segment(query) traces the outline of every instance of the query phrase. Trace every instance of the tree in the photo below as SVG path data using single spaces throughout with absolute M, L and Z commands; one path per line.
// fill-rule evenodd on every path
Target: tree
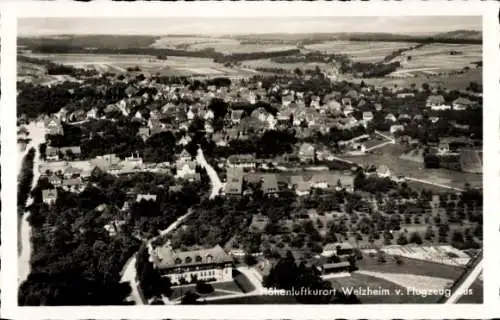
M 196 291 L 201 294 L 208 294 L 214 292 L 214 289 L 212 285 L 201 280 L 198 280 L 196 284 Z
M 254 256 L 250 254 L 246 254 L 244 257 L 244 261 L 248 266 L 252 266 L 256 264 L 257 264 L 257 260 Z
M 413 232 L 410 236 L 410 243 L 414 243 L 420 245 L 423 243 L 422 239 L 419 233 L 417 232 Z
M 408 241 L 406 237 L 403 233 L 401 233 L 398 238 L 397 240 L 397 244 L 400 245 L 404 245 L 408 244 Z
M 435 233 L 432 227 L 433 226 L 428 226 L 424 237 L 425 237 L 425 239 L 430 241 L 431 240 L 435 237 Z

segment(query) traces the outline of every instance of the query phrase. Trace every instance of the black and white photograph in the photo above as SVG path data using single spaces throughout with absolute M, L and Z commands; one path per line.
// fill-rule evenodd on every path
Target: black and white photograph
M 17 84 L 18 139 L 22 172 L 18 198 L 19 306 L 251 304 L 347 304 L 482 303 L 483 190 L 482 16 L 281 17 L 254 18 L 22 18 L 18 19 Z

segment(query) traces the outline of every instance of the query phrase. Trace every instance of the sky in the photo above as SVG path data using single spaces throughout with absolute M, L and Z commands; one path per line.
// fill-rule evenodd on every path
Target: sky
M 34 36 L 68 34 L 158 35 L 181 34 L 202 34 L 210 35 L 276 33 L 326 33 L 349 32 L 381 32 L 406 34 L 411 33 L 429 34 L 463 29 L 480 31 L 482 27 L 481 17 L 477 16 L 423 16 L 419 17 L 411 16 L 390 17 L 304 17 L 220 18 L 180 17 L 158 18 L 21 18 L 18 22 L 18 32 L 20 36 Z

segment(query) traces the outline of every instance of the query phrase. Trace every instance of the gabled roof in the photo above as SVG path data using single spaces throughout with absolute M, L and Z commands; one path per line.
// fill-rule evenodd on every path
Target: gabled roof
M 427 98 L 427 103 L 432 104 L 444 104 L 445 102 L 445 100 L 443 96 L 441 95 L 432 95 Z
M 216 263 L 231 263 L 232 261 L 231 257 L 218 245 L 212 248 L 189 251 L 174 250 L 168 243 L 166 245 L 156 248 L 154 259 L 158 268 L 161 269 L 178 267 L 191 266 Z

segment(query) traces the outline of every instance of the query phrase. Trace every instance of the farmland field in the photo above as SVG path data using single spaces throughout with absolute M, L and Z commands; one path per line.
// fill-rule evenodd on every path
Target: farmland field
M 287 63 L 280 63 L 274 62 L 269 59 L 261 59 L 257 60 L 242 61 L 242 65 L 245 67 L 250 68 L 277 68 L 289 70 L 293 70 L 297 68 L 304 69 L 313 69 L 317 66 L 324 70 L 333 69 L 332 65 L 325 63 L 318 63 L 314 62 L 310 63 L 305 62 Z
M 452 90 L 465 90 L 468 86 L 470 82 L 482 83 L 482 69 L 471 69 L 471 70 L 463 73 L 450 75 L 440 75 L 432 76 L 423 74 L 419 74 L 414 77 L 404 77 L 400 78 L 392 77 L 377 78 L 353 79 L 344 79 L 348 81 L 361 82 L 362 80 L 367 84 L 373 85 L 379 87 L 392 87 L 396 85 L 399 87 L 410 87 L 411 84 L 415 84 L 417 88 L 421 88 L 422 84 L 426 83 L 435 88 L 439 86 L 442 88 L 446 88 Z
M 296 48 L 297 47 L 292 45 L 272 44 L 245 44 L 241 45 L 239 41 L 235 39 L 197 36 L 198 37 L 163 37 L 155 41 L 151 46 L 157 48 L 182 49 L 187 50 L 197 51 L 211 48 L 218 52 L 226 54 L 237 53 L 245 53 L 265 51 L 276 51 L 287 50 Z
M 141 72 L 147 74 L 176 75 L 180 76 L 199 75 L 209 75 L 209 76 L 246 74 L 251 72 L 238 69 L 230 69 L 216 63 L 211 59 L 187 57 L 168 57 L 168 60 L 159 60 L 153 57 L 144 55 L 114 55 L 92 54 L 31 54 L 26 55 L 33 58 L 46 59 L 54 62 L 81 68 L 95 69 L 101 72 L 105 72 L 124 73 L 128 67 L 140 66 Z
M 394 157 L 394 153 L 397 153 L 397 146 L 389 145 L 376 150 L 382 153 L 380 154 L 369 154 L 361 156 L 342 156 L 342 158 L 358 163 L 364 166 L 375 164 L 376 166 L 385 165 L 391 169 L 391 174 L 397 176 L 401 175 L 403 176 L 425 180 L 440 184 L 446 185 L 457 188 L 462 188 L 467 182 L 474 187 L 482 187 L 482 174 L 475 174 L 459 172 L 443 169 L 425 169 L 424 164 L 406 160 L 400 159 L 399 156 Z
M 376 42 L 354 41 L 329 41 L 325 42 L 306 46 L 307 49 L 313 50 L 317 50 L 329 53 L 344 54 L 348 55 L 353 61 L 372 62 L 376 62 L 381 60 L 392 52 L 398 49 L 410 47 L 415 45 L 415 43 L 407 42 Z
M 455 70 L 460 70 L 466 66 L 473 67 L 473 62 L 482 60 L 482 45 L 468 45 L 446 44 L 430 44 L 420 48 L 404 52 L 400 58 L 403 68 L 393 73 L 392 75 L 397 75 L 406 73 L 425 72 L 437 72 L 435 73 L 447 72 Z M 455 55 L 450 54 L 451 51 L 456 51 L 460 53 Z M 406 59 L 411 56 L 411 60 Z
M 462 273 L 464 269 L 459 266 L 453 266 L 434 262 L 403 257 L 401 257 L 402 265 L 397 264 L 395 260 L 388 255 L 386 255 L 386 263 L 379 263 L 376 255 L 372 257 L 365 253 L 362 260 L 357 261 L 357 265 L 361 271 L 362 270 L 377 272 L 394 273 L 402 273 L 425 276 L 431 276 L 449 279 L 457 279 Z

